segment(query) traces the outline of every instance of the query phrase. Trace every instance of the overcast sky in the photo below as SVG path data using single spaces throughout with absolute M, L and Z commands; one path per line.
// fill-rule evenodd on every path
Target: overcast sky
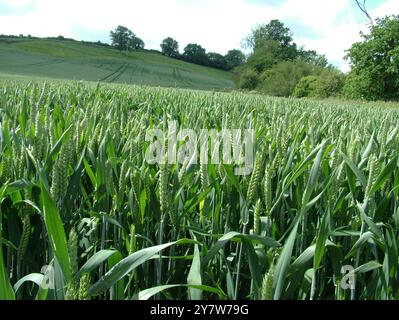
M 366 29 L 367 21 L 355 5 L 355 0 L 111 0 L 0 0 L 0 34 L 29 34 L 40 37 L 61 35 L 79 40 L 83 40 L 109 42 L 109 31 L 120 24 L 126 26 L 143 39 L 148 49 L 159 49 L 160 42 L 169 35 L 179 41 L 180 51 L 190 42 L 200 44 L 209 51 L 225 54 L 230 49 L 239 48 L 242 40 L 256 24 L 267 23 L 272 19 L 280 19 L 293 31 L 295 40 L 298 44 L 325 54 L 331 63 L 339 67 L 344 71 L 348 71 L 348 65 L 343 59 L 345 52 L 352 44 L 360 39 L 359 32 Z M 391 14 L 399 14 L 399 0 L 367 0 L 371 16 L 375 18 Z

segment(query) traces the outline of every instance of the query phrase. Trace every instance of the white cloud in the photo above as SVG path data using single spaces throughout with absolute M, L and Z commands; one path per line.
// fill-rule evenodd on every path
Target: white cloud
M 223 53 L 230 49 L 240 46 L 240 42 L 257 22 L 265 22 L 277 16 L 277 11 L 269 7 L 251 5 L 242 0 L 220 0 L 216 1 L 206 0 L 199 2 L 194 1 L 172 0 L 165 1 L 159 0 L 134 1 L 114 0 L 88 0 L 84 1 L 78 0 L 61 1 L 47 0 L 32 0 L 35 6 L 35 11 L 23 16 L 2 16 L 0 20 L 0 29 L 3 33 L 18 34 L 22 33 L 40 36 L 56 36 L 60 34 L 69 37 L 81 38 L 76 30 L 83 30 L 94 31 L 98 34 L 103 33 L 103 39 L 107 39 L 110 30 L 121 24 L 126 25 L 147 42 L 152 43 L 160 43 L 166 36 L 171 36 L 179 40 L 182 49 L 188 42 L 196 42 L 204 46 L 210 51 L 217 51 Z M 8 0 L 10 5 L 14 3 Z
M 3 3 L 7 6 L 16 7 L 23 7 L 28 5 L 33 1 L 29 0 L 2 0 L 0 3 L 2 2 Z
M 371 14 L 373 18 L 382 17 L 386 15 L 388 15 L 399 14 L 399 2 L 396 0 L 385 0 L 380 6 L 371 12 Z
M 309 8 L 313 7 L 316 9 L 311 11 L 304 10 L 300 11 L 299 6 L 296 9 L 298 13 L 297 17 L 301 23 L 310 27 L 320 36 L 316 38 L 302 38 L 296 39 L 298 43 L 304 45 L 309 49 L 314 49 L 321 53 L 325 53 L 329 61 L 340 67 L 344 71 L 349 71 L 350 68 L 348 62 L 343 59 L 346 50 L 350 48 L 352 44 L 361 40 L 360 32 L 368 33 L 367 20 L 365 19 L 360 22 L 358 18 L 359 10 L 354 4 L 352 0 L 336 0 L 328 3 L 328 6 L 324 1 L 316 0 L 302 0 L 301 4 L 305 3 Z M 374 10 L 370 10 L 370 14 L 374 19 L 388 15 L 399 13 L 399 0 L 386 0 L 378 6 Z M 293 0 L 289 0 L 286 5 L 294 8 Z
M 225 53 L 230 49 L 240 47 L 241 41 L 257 23 L 266 23 L 272 19 L 291 21 L 312 31 L 315 36 L 295 37 L 297 43 L 326 54 L 330 60 L 345 70 L 349 67 L 343 60 L 344 52 L 354 42 L 360 40 L 359 31 L 365 28 L 365 23 L 357 23 L 353 0 L 336 0 L 327 2 L 323 0 L 287 0 L 282 4 L 272 7 L 259 1 L 233 0 L 204 0 L 200 1 L 190 0 L 102 0 L 0 0 L 0 5 L 12 6 L 15 10 L 28 6 L 32 8 L 28 13 L 10 16 L 0 14 L 0 33 L 11 34 L 29 34 L 37 36 L 55 36 L 62 35 L 80 40 L 107 41 L 110 30 L 121 24 L 130 28 L 147 43 L 147 47 L 158 49 L 160 41 L 170 35 L 179 41 L 181 50 L 190 42 L 199 43 L 209 51 Z M 392 13 L 399 13 L 399 0 L 385 0 L 381 5 L 371 12 L 374 17 Z

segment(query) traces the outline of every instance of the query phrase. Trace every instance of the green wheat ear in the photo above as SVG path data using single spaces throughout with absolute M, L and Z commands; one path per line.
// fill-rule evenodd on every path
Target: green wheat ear
M 126 185 L 126 177 L 128 170 L 127 160 L 123 161 L 120 172 L 118 188 L 119 188 L 118 193 L 118 198 L 120 206 L 123 202 L 125 193 Z
M 52 184 L 50 190 L 52 198 L 58 203 L 63 199 L 66 193 L 68 185 L 68 181 L 67 172 L 69 164 L 72 159 L 71 143 L 68 141 L 62 145 L 60 153 L 58 158 L 53 168 L 52 175 Z
M 251 176 L 251 177 L 248 188 L 247 197 L 247 201 L 248 203 L 252 203 L 256 196 L 258 191 L 258 187 L 259 183 L 262 178 L 261 174 L 263 166 L 263 159 L 261 156 L 257 156 L 255 160 L 254 170 Z
M 167 200 L 168 194 L 168 189 L 167 191 L 168 185 L 168 169 L 166 164 L 162 164 L 160 165 L 159 178 L 159 194 L 160 208 L 162 213 L 166 213 L 168 206 L 168 198 Z
M 200 177 L 202 189 L 203 191 L 207 189 L 209 185 L 208 169 L 208 165 L 206 164 L 201 164 L 200 167 Z
M 129 251 L 129 255 L 135 252 L 136 250 L 136 244 L 137 246 L 136 239 L 136 229 L 134 224 L 132 224 L 130 230 L 130 234 Z
M 266 167 L 265 171 L 264 182 L 264 195 L 265 209 L 265 213 L 268 217 L 271 213 L 272 205 L 272 182 L 271 171 L 271 167 Z
M 22 261 L 26 251 L 31 233 L 31 228 L 32 228 L 31 224 L 30 215 L 28 214 L 24 214 L 22 221 L 23 228 L 22 231 L 20 242 L 18 248 L 18 261 Z
M 72 228 L 69 235 L 68 246 L 68 251 L 71 269 L 71 273 L 73 276 L 77 273 L 78 269 L 78 236 L 74 228 Z
M 260 234 L 260 220 L 262 208 L 262 204 L 261 199 L 258 199 L 254 208 L 254 223 L 253 230 L 255 234 Z
M 42 160 L 44 153 L 45 144 L 44 143 L 44 132 L 43 123 L 41 120 L 41 115 L 39 111 L 36 116 L 35 123 L 35 133 L 34 137 L 33 154 L 36 160 L 40 162 Z
M 273 284 L 274 270 L 275 268 L 273 264 L 272 264 L 268 271 L 265 275 L 263 279 L 262 286 L 261 296 L 261 300 L 273 300 Z
M 72 281 L 67 284 L 65 296 L 65 300 L 78 300 L 79 298 L 79 291 L 75 283 Z
M 21 146 L 19 150 L 14 153 L 16 155 L 17 161 L 15 169 L 15 175 L 17 180 L 22 179 L 24 174 L 25 160 L 25 151 L 23 146 Z
M 12 179 L 12 155 L 8 155 L 4 153 L 3 152 L 1 164 L 2 164 L 2 169 L 0 179 L 0 183 L 3 184 L 8 180 Z
M 89 290 L 90 284 L 90 275 L 88 274 L 84 274 L 81 278 L 80 280 L 78 294 L 78 299 L 81 300 L 90 300 Z
M 181 167 L 178 174 L 178 179 L 180 183 L 183 183 L 186 176 L 188 164 L 189 164 L 190 158 L 186 156 Z
M 369 158 L 368 167 L 369 173 L 369 177 L 365 192 L 365 196 L 369 198 L 370 194 L 372 187 L 377 179 L 378 174 L 377 169 L 377 158 L 375 154 L 374 154 Z
M 136 207 L 139 207 L 140 203 L 139 194 L 139 186 L 138 188 L 139 180 L 139 175 L 136 169 L 132 169 L 130 172 L 130 181 L 131 189 L 133 194 L 134 200 L 135 198 Z

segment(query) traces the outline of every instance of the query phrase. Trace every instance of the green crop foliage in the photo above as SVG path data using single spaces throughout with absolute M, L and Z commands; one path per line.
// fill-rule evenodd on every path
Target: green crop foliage
M 96 45 L 69 41 L 33 39 L 29 40 L 23 39 L 0 39 L 0 78 L 8 79 L 12 77 L 31 79 L 61 79 L 95 81 L 110 83 L 115 83 L 185 88 L 205 90 L 228 90 L 234 87 L 231 73 L 207 67 L 197 65 L 166 57 L 160 54 L 144 51 L 133 51 L 127 56 L 114 49 L 106 48 Z
M 97 85 L 80 82 L 30 82 L 20 81 L 0 81 L 0 299 L 102 299 L 106 300 L 163 299 L 397 299 L 399 295 L 399 221 L 398 206 L 399 184 L 398 151 L 399 109 L 393 105 L 287 99 L 237 93 L 218 93 L 105 84 Z M 225 164 L 149 164 L 145 161 L 146 129 L 165 128 L 170 120 L 175 120 L 179 128 L 202 129 L 242 128 L 255 130 L 255 167 L 251 176 L 234 176 L 233 164 Z M 357 286 L 347 290 L 340 285 L 344 278 L 341 267 L 353 266 Z M 42 271 L 44 265 L 53 267 L 55 289 L 42 286 L 46 276 Z

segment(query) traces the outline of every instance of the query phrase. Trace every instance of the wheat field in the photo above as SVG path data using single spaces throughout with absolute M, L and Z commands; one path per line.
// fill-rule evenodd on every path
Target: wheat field
M 283 99 L 238 93 L 221 93 L 115 85 L 57 82 L 23 82 L 1 81 L 0 86 L 0 299 L 72 300 L 193 299 L 246 300 L 299 299 L 399 299 L 398 237 L 399 233 L 398 197 L 399 189 L 398 150 L 399 108 L 390 105 L 354 102 Z M 253 129 L 255 133 L 254 169 L 250 175 L 236 176 L 232 164 L 194 164 L 187 160 L 180 164 L 149 164 L 145 158 L 147 129 L 165 127 L 169 121 L 176 121 L 179 127 L 197 130 L 230 128 Z M 43 270 L 52 270 L 51 280 Z

